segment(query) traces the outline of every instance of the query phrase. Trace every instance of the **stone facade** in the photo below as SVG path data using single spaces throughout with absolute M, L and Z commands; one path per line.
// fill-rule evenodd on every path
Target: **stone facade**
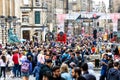
M 18 5 L 20 5 L 16 3 L 19 3 L 19 0 L 0 0 L 0 16 L 8 17 L 9 16 L 17 16 L 15 17 L 20 18 L 19 12 L 20 10 Z M 0 27 L 0 36 L 3 38 L 0 38 L 0 43 L 5 44 L 8 40 L 8 29 L 10 28 L 10 24 L 9 26 L 8 22 L 5 22 L 4 26 L 2 27 Z M 18 30 L 19 26 L 17 24 L 15 27 L 14 25 L 14 30 Z M 11 27 L 13 27 L 13 20 L 11 23 Z M 0 20 L 3 21 L 3 20 L 4 19 Z M 0 26 L 1 26 L 1 25 L 0 24 Z M 16 33 L 17 35 L 17 32 Z M 18 36 L 19 36 L 19 35 L 18 34 Z

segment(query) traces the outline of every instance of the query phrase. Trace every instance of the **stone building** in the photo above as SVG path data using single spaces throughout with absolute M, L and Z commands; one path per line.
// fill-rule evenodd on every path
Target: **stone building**
M 14 30 L 14 33 L 19 35 L 17 36 L 20 37 L 19 33 L 18 32 L 19 28 L 20 30 L 20 24 L 19 26 L 16 22 L 14 25 L 14 22 L 12 18 L 14 17 L 15 19 L 15 16 L 18 20 L 16 21 L 19 21 L 20 16 L 19 12 L 20 14 L 19 4 L 16 3 L 19 3 L 19 0 L 0 0 L 0 27 L 1 25 L 0 30 L 0 35 L 1 39 L 0 37 L 0 43 L 5 44 L 8 40 L 8 30 L 11 26 L 11 29 L 13 26 Z M 10 21 L 10 25 L 7 20 L 6 22 L 5 19 L 8 19 L 8 16 L 11 17 Z

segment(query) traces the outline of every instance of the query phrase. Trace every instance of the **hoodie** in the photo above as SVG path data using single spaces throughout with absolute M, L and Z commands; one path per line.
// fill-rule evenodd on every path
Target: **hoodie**
M 35 76 L 39 76 L 40 71 L 41 67 L 41 63 L 39 61 L 33 71 L 33 74 L 35 74 Z
M 120 71 L 116 69 L 112 68 L 108 71 L 107 80 L 120 80 Z

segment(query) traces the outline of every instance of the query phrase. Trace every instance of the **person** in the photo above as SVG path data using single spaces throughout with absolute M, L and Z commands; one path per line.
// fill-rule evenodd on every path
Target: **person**
M 86 63 L 88 64 L 88 70 L 89 74 L 91 74 L 95 75 L 94 66 L 95 65 L 91 62 Z
M 68 65 L 64 63 L 63 63 L 60 68 L 61 73 L 61 77 L 65 79 L 66 80 L 72 80 L 72 78 L 69 72 Z
M 7 63 L 6 61 L 6 57 L 3 55 L 2 54 L 0 61 L 1 73 L 2 75 L 2 72 L 5 79 L 6 75 L 6 70 L 5 72 Z
M 82 71 L 83 71 L 83 75 L 82 76 L 87 80 L 96 80 L 96 78 L 94 74 L 91 73 L 95 71 L 90 72 L 89 68 L 93 66 L 91 66 L 89 65 L 88 67 L 88 63 L 83 63 L 81 67 Z M 89 62 L 89 64 L 90 64 L 90 63 Z
M 100 80 L 105 80 L 107 71 L 108 61 L 108 55 L 107 54 L 103 54 L 103 57 L 101 61 L 101 67 L 102 65 L 101 73 Z
M 76 67 L 72 69 L 72 75 L 73 79 L 78 80 L 87 80 L 81 75 L 81 71 L 79 67 Z
M 19 57 L 18 48 L 14 48 L 13 51 L 13 57 L 12 58 L 14 65 L 13 69 L 14 77 L 18 77 L 19 65 Z
M 120 60 L 120 48 L 117 46 L 114 52 L 115 52 L 114 55 L 114 60 Z
M 33 74 L 35 74 L 36 80 L 39 80 L 39 75 L 41 67 L 41 63 L 39 62 L 38 62 L 33 71 Z
M 75 58 L 75 53 L 71 53 L 70 58 L 68 62 L 70 62 L 67 64 L 71 64 L 69 63 L 74 62 L 76 65 L 78 62 L 78 61 L 76 57 Z
M 65 79 L 61 77 L 60 71 L 60 67 L 58 66 L 54 66 L 52 69 L 53 74 L 52 79 L 53 80 L 65 80 Z
M 107 76 L 107 80 L 120 80 L 120 71 L 118 70 L 119 68 L 119 62 L 114 62 L 113 66 L 114 64 L 114 67 L 110 69 L 109 70 Z
M 32 67 L 31 56 L 28 56 L 26 60 L 22 62 L 21 68 L 21 72 L 23 80 L 29 80 L 29 77 L 32 73 Z
M 52 72 L 46 71 L 43 75 L 43 76 L 42 80 L 52 80 Z
M 81 62 L 82 59 L 79 51 L 76 51 L 76 58 L 78 61 L 77 66 L 81 66 L 82 63 Z
M 46 63 L 42 65 L 41 68 L 39 75 L 40 75 L 40 80 L 43 78 L 43 74 L 47 71 L 52 72 L 52 68 L 51 70 L 52 64 L 52 60 L 50 59 L 48 59 L 44 62 Z
M 90 74 L 86 74 L 85 77 L 86 80 L 96 80 L 96 77 L 94 75 Z
M 114 62 L 112 58 L 112 55 L 109 55 L 108 58 L 108 68 L 107 66 L 108 70 L 107 68 L 108 72 L 110 68 L 113 68 L 113 62 Z
M 40 51 L 40 54 L 38 54 L 37 59 L 37 61 L 41 63 L 42 64 L 46 63 L 45 62 L 45 56 L 43 51 Z
M 86 74 L 89 74 L 88 69 L 88 64 L 87 63 L 83 63 L 81 67 L 83 76 Z

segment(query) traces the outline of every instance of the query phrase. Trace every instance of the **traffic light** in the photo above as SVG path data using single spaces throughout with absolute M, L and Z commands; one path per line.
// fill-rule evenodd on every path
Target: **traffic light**
M 97 29 L 93 30 L 93 38 L 96 39 L 97 39 L 97 30 L 95 30 Z

